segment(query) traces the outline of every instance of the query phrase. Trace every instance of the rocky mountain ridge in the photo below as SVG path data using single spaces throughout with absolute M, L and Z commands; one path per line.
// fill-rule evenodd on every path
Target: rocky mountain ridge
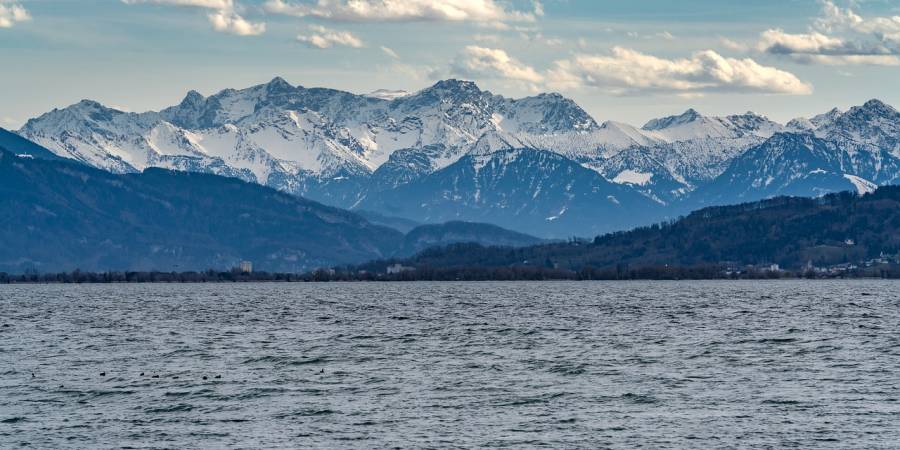
M 573 101 L 553 92 L 514 100 L 486 91 L 469 81 L 444 80 L 418 92 L 359 95 L 332 89 L 295 86 L 278 77 L 269 82 L 241 90 L 227 89 L 208 97 L 191 90 L 180 104 L 156 112 L 134 113 L 120 111 L 86 100 L 30 120 L 18 133 L 61 156 L 116 173 L 133 173 L 152 167 L 218 174 L 257 183 L 343 208 L 365 208 L 381 214 L 397 214 L 414 221 L 490 219 L 489 211 L 504 211 L 494 223 L 545 237 L 561 237 L 616 230 L 674 216 L 693 206 L 751 200 L 784 193 L 816 195 L 847 187 L 861 191 L 897 181 L 900 152 L 900 113 L 876 99 L 844 112 L 836 109 L 816 117 L 796 119 L 783 125 L 753 113 L 708 118 L 691 108 L 683 114 L 651 120 L 640 128 L 614 121 L 597 122 Z M 610 197 L 620 202 L 618 220 L 598 213 L 607 209 Z M 576 199 L 600 199 L 581 204 Z

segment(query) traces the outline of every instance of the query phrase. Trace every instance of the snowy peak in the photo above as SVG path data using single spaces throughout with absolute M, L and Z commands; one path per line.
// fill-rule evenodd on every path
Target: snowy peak
M 270 94 L 276 94 L 290 92 L 296 88 L 281 77 L 274 77 L 269 83 L 265 84 L 266 91 Z
M 859 106 L 855 106 L 844 112 L 837 108 L 810 118 L 796 118 L 787 123 L 787 128 L 800 131 L 816 131 L 818 135 L 823 136 L 839 131 L 843 132 L 866 129 L 870 132 L 879 130 L 890 133 L 897 130 L 900 125 L 900 113 L 893 107 L 877 99 L 872 99 Z M 858 136 L 864 139 L 866 136 Z
M 408 107 L 417 108 L 444 104 L 455 105 L 469 104 L 472 105 L 476 104 L 483 105 L 490 102 L 492 94 L 486 91 L 482 91 L 474 82 L 453 79 L 439 81 L 433 85 L 411 95 L 399 98 L 396 101 Z
M 763 116 L 750 112 L 739 115 L 732 115 L 724 117 L 705 117 L 692 108 L 680 115 L 654 119 L 650 121 L 641 128 L 645 131 L 651 131 L 670 141 L 682 141 L 704 139 L 766 138 L 784 129 L 782 125 L 774 122 Z
M 652 131 L 661 130 L 673 127 L 690 123 L 702 119 L 702 115 L 692 108 L 679 115 L 675 116 L 670 116 L 649 120 L 642 128 L 643 130 Z
M 514 100 L 504 99 L 505 103 L 499 109 L 518 118 L 519 127 L 522 131 L 532 133 L 554 133 L 575 131 L 579 132 L 596 130 L 598 126 L 595 120 L 574 101 L 557 93 L 550 93 Z
M 673 142 L 714 138 L 733 138 L 741 135 L 733 130 L 734 126 L 726 119 L 703 116 L 693 109 L 689 109 L 683 114 L 676 116 L 671 116 L 650 120 L 641 130 L 653 132 L 658 136 L 666 141 Z
M 878 100 L 872 99 L 860 106 L 854 106 L 846 113 L 840 115 L 837 121 L 841 122 L 862 124 L 867 123 L 873 124 L 883 121 L 896 121 L 900 120 L 900 114 L 892 107 Z
M 881 115 L 897 115 L 897 110 L 891 106 L 877 99 L 871 99 L 863 104 L 861 107 L 856 107 L 852 109 L 860 109 L 870 111 L 876 114 Z
M 442 98 L 457 98 L 472 95 L 480 95 L 483 91 L 477 86 L 475 82 L 465 80 L 453 79 L 437 81 L 435 84 L 417 93 L 417 95 L 433 95 Z
M 850 148 L 869 151 L 884 150 L 900 156 L 900 114 L 897 110 L 881 101 L 872 99 L 862 105 L 852 107 L 846 112 L 834 109 L 827 113 L 816 116 L 808 121 L 812 128 L 806 128 L 812 131 L 819 137 L 833 141 L 844 148 Z M 798 120 L 791 123 L 802 126 L 802 122 Z

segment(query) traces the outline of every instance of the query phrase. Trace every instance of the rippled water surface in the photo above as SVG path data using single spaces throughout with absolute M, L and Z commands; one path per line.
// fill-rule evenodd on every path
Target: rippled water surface
M 723 448 L 729 447 L 900 448 L 900 283 L 876 281 L 785 282 L 279 284 L 0 286 L 0 449 L 27 444 L 37 448 L 98 448 L 121 447 L 188 448 L 502 447 Z

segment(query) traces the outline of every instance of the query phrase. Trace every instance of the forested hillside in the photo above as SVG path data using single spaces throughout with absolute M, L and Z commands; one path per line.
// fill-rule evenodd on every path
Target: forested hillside
M 588 269 L 625 271 L 640 268 L 673 266 L 686 267 L 714 266 L 721 267 L 737 267 L 778 264 L 781 268 L 801 269 L 808 266 L 823 267 L 844 263 L 854 263 L 874 258 L 894 259 L 900 250 L 900 187 L 883 187 L 872 193 L 860 196 L 855 193 L 837 193 L 814 199 L 785 197 L 732 206 L 705 208 L 676 221 L 596 237 L 591 241 L 575 241 L 518 248 L 487 247 L 467 244 L 427 250 L 401 263 L 419 270 L 462 268 L 532 267 L 576 271 Z M 366 266 L 367 270 L 377 270 L 383 262 Z

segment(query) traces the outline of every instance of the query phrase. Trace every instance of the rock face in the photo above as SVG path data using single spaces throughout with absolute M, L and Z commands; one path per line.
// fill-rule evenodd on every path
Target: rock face
M 550 93 L 515 100 L 488 92 L 469 81 L 445 80 L 416 93 L 378 91 L 364 96 L 331 89 L 296 87 L 277 77 L 272 82 L 240 90 L 228 89 L 208 97 L 191 90 L 180 104 L 156 112 L 127 113 L 88 100 L 32 119 L 17 133 L 61 156 L 115 173 L 131 173 L 154 167 L 222 175 L 260 184 L 343 208 L 363 208 L 420 222 L 443 219 L 484 220 L 547 237 L 585 235 L 672 217 L 695 205 L 751 199 L 786 193 L 817 195 L 839 188 L 868 189 L 898 181 L 897 160 L 900 155 L 900 119 L 895 109 L 875 99 L 845 112 L 836 110 L 808 119 L 796 119 L 783 126 L 755 113 L 709 118 L 692 109 L 682 114 L 652 120 L 640 128 L 610 120 L 600 124 L 570 99 Z M 810 164 L 833 175 L 800 178 Z M 476 161 L 489 161 L 498 170 L 475 171 Z M 816 149 L 817 158 L 838 163 L 811 163 L 808 148 Z M 617 199 L 616 214 L 610 215 L 610 198 Z M 578 205 L 575 198 L 593 199 Z M 509 176 L 515 166 L 515 183 Z M 448 187 L 450 180 L 463 184 Z

